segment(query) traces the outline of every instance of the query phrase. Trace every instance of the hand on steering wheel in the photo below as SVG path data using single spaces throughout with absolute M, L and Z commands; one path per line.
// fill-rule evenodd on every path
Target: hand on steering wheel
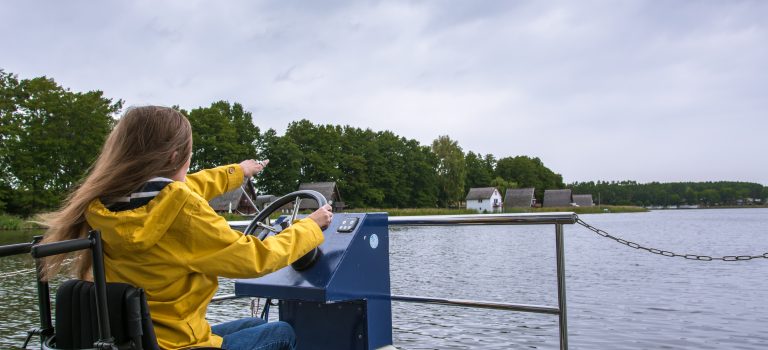
M 321 229 L 325 229 L 330 223 L 333 217 L 332 208 L 329 204 L 326 204 L 315 211 L 307 217 L 311 219 L 316 222 Z
M 317 191 L 309 190 L 302 190 L 290 193 L 279 198 L 273 202 L 256 215 L 253 220 L 243 232 L 247 235 L 249 234 L 254 235 L 259 228 L 263 230 L 258 234 L 258 238 L 262 240 L 268 236 L 271 230 L 262 228 L 265 226 L 270 226 L 268 221 L 270 216 L 284 205 L 294 201 L 294 209 L 292 215 L 283 222 L 289 225 L 292 224 L 298 214 L 301 199 L 312 199 L 316 201 L 320 208 L 308 216 L 312 219 L 323 229 L 329 225 L 333 215 L 325 197 Z M 295 270 L 300 271 L 309 268 L 320 256 L 319 248 L 315 248 L 299 259 L 291 265 Z

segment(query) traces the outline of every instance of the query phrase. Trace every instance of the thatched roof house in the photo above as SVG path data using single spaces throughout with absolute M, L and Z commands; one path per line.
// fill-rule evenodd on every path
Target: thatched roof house
M 313 183 L 301 183 L 298 190 L 313 190 L 318 192 L 323 195 L 332 207 L 334 211 L 342 210 L 344 207 L 344 203 L 342 200 L 335 182 L 317 182 Z M 301 209 L 317 209 L 318 205 L 316 201 L 307 199 L 302 199 L 300 206 Z
M 217 213 L 234 213 L 250 215 L 256 212 L 254 205 L 249 199 L 255 199 L 257 194 L 249 189 L 247 198 L 242 186 L 209 200 L 209 204 Z M 251 187 L 245 186 L 246 190 Z
M 255 203 L 258 209 L 262 210 L 277 199 L 277 197 L 273 195 L 260 195 L 256 197 Z
M 594 206 L 594 204 L 593 199 L 591 194 L 573 194 L 572 196 L 573 200 L 574 201 L 572 202 L 581 207 L 587 207 Z
M 483 188 L 471 188 L 467 195 L 466 200 L 485 200 L 489 199 L 493 196 L 494 192 L 499 192 L 495 187 L 485 187 Z
M 558 190 L 545 190 L 543 204 L 544 207 L 570 207 L 573 201 L 572 196 L 572 191 L 569 189 L 560 189 Z
M 519 189 L 507 189 L 504 200 L 504 208 L 529 208 L 535 205 L 534 188 L 523 188 Z
M 494 212 L 501 211 L 502 203 L 502 197 L 498 190 L 494 187 L 485 187 L 481 188 L 471 188 L 468 193 L 466 199 L 466 209 L 474 209 L 480 212 Z

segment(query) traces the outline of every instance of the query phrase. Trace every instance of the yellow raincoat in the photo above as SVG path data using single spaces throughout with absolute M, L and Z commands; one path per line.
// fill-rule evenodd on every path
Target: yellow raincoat
M 147 205 L 131 210 L 112 212 L 98 200 L 93 201 L 87 210 L 86 219 L 92 228 L 101 230 L 104 249 L 107 281 L 128 283 L 143 288 L 146 292 L 152 318 L 160 347 L 164 349 L 176 349 L 194 346 L 221 346 L 222 338 L 211 333 L 211 328 L 205 318 L 207 306 L 218 288 L 218 277 L 241 278 L 261 276 L 285 267 L 323 242 L 324 237 L 318 225 L 311 219 L 300 220 L 280 234 L 261 241 L 256 238 L 231 229 L 225 220 L 214 212 L 207 201 L 242 184 L 243 174 L 241 167 L 235 164 L 211 169 L 188 175 L 186 182 L 172 182 L 160 191 Z

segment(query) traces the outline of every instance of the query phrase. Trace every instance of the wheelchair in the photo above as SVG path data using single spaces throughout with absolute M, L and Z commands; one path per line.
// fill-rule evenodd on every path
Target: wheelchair
M 90 231 L 88 238 L 70 240 L 44 244 L 38 244 L 42 237 L 38 236 L 32 242 L 0 246 L 0 257 L 29 253 L 36 259 L 87 249 L 91 251 L 93 263 L 92 270 L 94 281 L 68 280 L 59 285 L 56 293 L 55 326 L 52 321 L 49 283 L 40 279 L 40 267 L 37 261 L 37 283 L 40 323 L 40 327 L 30 331 L 22 348 L 26 347 L 32 336 L 40 335 L 41 350 L 160 350 L 153 327 L 144 291 L 140 288 L 124 283 L 106 283 L 104 268 L 102 244 L 99 231 Z M 198 350 L 212 350 L 220 348 L 204 347 L 197 347 Z

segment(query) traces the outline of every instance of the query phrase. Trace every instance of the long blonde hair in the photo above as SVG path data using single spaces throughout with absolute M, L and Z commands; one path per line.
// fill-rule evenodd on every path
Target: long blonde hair
M 148 180 L 154 177 L 171 177 L 185 164 L 192 151 L 192 133 L 190 124 L 186 117 L 178 111 L 171 108 L 154 106 L 143 106 L 128 109 L 111 132 L 104 145 L 98 158 L 90 168 L 83 182 L 67 197 L 59 211 L 52 213 L 46 221 L 49 227 L 42 242 L 45 243 L 86 237 L 90 228 L 85 219 L 85 213 L 90 203 L 96 199 L 108 202 L 112 199 L 126 196 L 137 190 Z M 87 251 L 75 252 L 71 271 L 77 278 L 90 279 L 91 256 Z M 57 255 L 46 258 L 43 262 L 42 275 L 45 280 L 52 279 L 61 269 L 65 256 Z

